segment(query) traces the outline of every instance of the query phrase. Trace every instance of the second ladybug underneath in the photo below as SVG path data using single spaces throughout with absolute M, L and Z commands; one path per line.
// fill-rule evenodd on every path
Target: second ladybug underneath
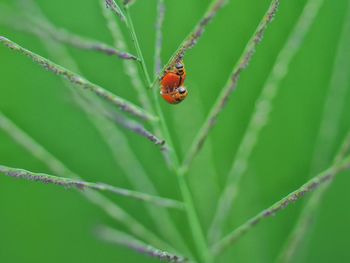
M 187 97 L 188 93 L 187 89 L 183 86 L 184 82 L 186 78 L 186 72 L 183 63 L 176 63 L 174 67 L 172 68 L 170 67 L 166 70 L 165 70 L 164 74 L 160 80 L 161 88 L 160 94 L 162 95 L 162 96 L 168 103 L 173 104 L 177 104 L 181 102 Z

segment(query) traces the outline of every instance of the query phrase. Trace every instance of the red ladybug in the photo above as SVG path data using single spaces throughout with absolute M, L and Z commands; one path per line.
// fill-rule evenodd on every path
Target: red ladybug
M 185 99 L 188 94 L 188 93 L 187 89 L 183 86 L 183 84 L 186 78 L 186 72 L 183 63 L 176 63 L 174 67 L 172 68 L 168 68 L 165 72 L 163 76 L 160 81 L 161 87 L 161 92 L 160 92 L 162 96 L 168 103 L 173 104 L 177 104 L 181 102 Z

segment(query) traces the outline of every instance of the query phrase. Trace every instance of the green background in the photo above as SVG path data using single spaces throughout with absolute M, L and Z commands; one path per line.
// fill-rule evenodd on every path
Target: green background
M 287 76 L 282 82 L 268 125 L 263 130 L 249 163 L 249 168 L 244 177 L 241 190 L 228 224 L 225 229 L 229 231 L 299 186 L 309 178 L 310 166 L 334 63 L 337 47 L 349 0 L 326 0 L 300 51 L 292 63 Z M 99 209 L 88 202 L 77 192 L 54 186 L 16 180 L 0 176 L 0 262 L 8 263 L 27 262 L 153 262 L 153 260 L 125 249 L 104 243 L 95 238 L 93 231 L 96 226 L 106 224 L 124 230 L 123 226 L 112 220 Z M 123 171 L 114 160 L 109 149 L 87 117 L 76 105 L 59 77 L 44 71 L 26 58 L 0 46 L 0 109 L 20 127 L 86 180 L 107 182 L 117 186 L 132 188 Z M 186 59 L 188 98 L 180 105 L 172 106 L 160 101 L 181 159 L 219 93 L 250 36 L 269 5 L 270 0 L 236 0 L 230 2 L 207 29 L 196 47 L 187 53 Z M 225 184 L 225 179 L 254 108 L 255 101 L 280 49 L 284 44 L 306 1 L 282 1 L 276 19 L 269 28 L 248 69 L 242 74 L 237 91 L 231 98 L 203 150 L 190 170 L 189 180 L 203 228 L 208 229 L 218 196 Z M 314 227 L 295 262 L 350 262 L 350 256 L 348 252 L 350 227 L 349 190 L 350 174 L 343 174 L 336 179 L 322 202 Z M 218 262 L 273 262 L 298 215 L 305 199 L 259 225 L 225 253 Z M 96 0 L 55 1 L 35 0 L 54 24 L 85 36 L 113 44 Z M 86 78 L 137 104 L 137 97 L 122 69 L 121 60 L 100 54 L 69 48 L 70 53 L 77 62 Z M 166 1 L 167 8 L 164 29 L 163 62 L 167 60 L 206 10 L 209 0 Z M 121 129 L 137 157 L 163 197 L 181 199 L 176 181 L 166 167 L 158 148 L 136 135 Z M 140 0 L 131 8 L 135 25 L 148 68 L 153 69 L 156 0 Z M 51 173 L 49 169 L 0 130 L 0 164 Z M 15 31 L 11 27 L 0 25 L 0 34 L 43 56 L 50 58 L 50 54 L 36 37 Z M 156 233 L 158 229 L 138 202 L 110 196 L 114 200 Z M 329 162 L 319 169 L 326 168 L 350 125 L 348 105 L 340 117 L 341 121 L 332 143 Z M 193 247 L 184 214 L 172 213 L 174 220 L 191 247 Z M 0 0 L 10 4 L 16 10 L 15 1 Z M 346 105 L 350 104 L 350 92 L 347 92 Z

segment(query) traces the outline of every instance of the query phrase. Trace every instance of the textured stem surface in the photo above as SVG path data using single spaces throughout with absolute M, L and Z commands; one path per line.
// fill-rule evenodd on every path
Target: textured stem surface
M 348 157 L 313 178 L 294 191 L 271 206 L 250 219 L 245 223 L 236 229 L 226 236 L 212 247 L 212 252 L 216 255 L 222 252 L 232 244 L 235 242 L 250 230 L 265 219 L 275 216 L 275 214 L 279 212 L 293 203 L 299 200 L 303 197 L 308 193 L 314 191 L 332 180 L 340 173 L 346 170 L 350 169 L 350 155 Z
M 257 47 L 261 41 L 268 26 L 272 22 L 273 18 L 277 11 L 280 1 L 281 0 L 272 0 L 271 4 L 252 37 L 249 41 L 241 57 L 238 62 L 233 69 L 231 76 L 222 91 L 207 117 L 203 125 L 200 129 L 191 146 L 183 162 L 182 167 L 182 173 L 186 173 L 190 165 L 195 157 L 202 147 L 211 130 L 215 125 L 218 117 L 221 112 L 225 107 L 232 92 L 236 89 L 238 82 L 240 76 L 243 71 L 248 65 L 254 54 Z
M 217 242 L 220 238 L 222 234 L 222 229 L 225 224 L 225 220 L 232 210 L 234 200 L 238 193 L 240 181 L 248 169 L 249 161 L 262 130 L 268 122 L 271 113 L 273 109 L 273 104 L 276 97 L 281 86 L 281 82 L 288 73 L 290 64 L 298 53 L 306 36 L 310 30 L 324 0 L 310 0 L 303 11 L 291 32 L 285 44 L 282 48 L 278 55 L 274 65 L 263 87 L 260 95 L 257 99 L 255 105 L 255 109 L 250 119 L 248 126 L 239 146 L 235 157 L 230 168 L 224 190 L 220 197 L 214 219 L 210 228 L 208 237 L 211 243 Z
M 49 60 L 38 55 L 22 47 L 10 40 L 4 37 L 0 36 L 0 42 L 12 50 L 13 50 L 30 58 L 35 62 L 47 70 L 64 77 L 68 80 L 74 84 L 92 92 L 93 92 L 100 97 L 113 104 L 122 110 L 144 120 L 151 120 L 153 121 L 157 119 L 156 117 L 148 113 L 144 110 L 121 98 L 108 91 L 97 85 L 92 83 L 79 75 L 68 70 L 54 63 Z
M 94 190 L 111 192 L 117 195 L 123 196 L 142 201 L 152 203 L 158 206 L 171 208 L 182 209 L 184 208 L 182 203 L 178 201 L 170 199 L 154 196 L 139 192 L 117 187 L 102 183 L 95 183 L 72 179 L 68 178 L 64 178 L 43 173 L 35 173 L 22 169 L 7 167 L 9 166 L 0 165 L 0 173 L 11 177 L 33 181 L 41 182 L 45 184 L 52 184 L 62 186 L 68 188 L 75 188 L 83 191 L 86 187 Z

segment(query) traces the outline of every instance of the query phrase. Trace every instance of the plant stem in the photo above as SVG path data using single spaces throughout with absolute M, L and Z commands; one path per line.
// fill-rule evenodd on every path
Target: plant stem
M 267 11 L 265 15 L 262 19 L 253 35 L 246 46 L 241 57 L 238 62 L 234 67 L 231 75 L 226 85 L 222 90 L 215 103 L 212 107 L 204 123 L 197 134 L 190 147 L 190 148 L 185 157 L 183 163 L 181 167 L 182 173 L 186 173 L 193 160 L 198 153 L 201 149 L 204 143 L 210 132 L 215 125 L 219 115 L 225 107 L 230 96 L 237 86 L 239 78 L 242 72 L 248 65 L 253 56 L 258 45 L 261 41 L 268 26 L 272 21 L 274 16 L 277 11 L 280 1 L 281 0 L 272 0 L 270 6 Z
M 117 195 L 124 196 L 129 198 L 136 199 L 142 201 L 151 203 L 158 206 L 169 208 L 183 209 L 183 205 L 181 202 L 174 200 L 151 195 L 140 192 L 112 186 L 107 184 L 101 183 L 95 183 L 78 180 L 50 175 L 43 173 L 36 173 L 21 169 L 0 165 L 0 173 L 15 178 L 41 182 L 45 184 L 52 184 L 62 186 L 68 188 L 75 188 L 81 190 L 87 188 L 100 191 L 105 191 L 113 193 Z
M 49 60 L 38 55 L 22 47 L 10 40 L 0 35 L 0 42 L 9 48 L 32 59 L 33 61 L 49 71 L 50 71 L 65 78 L 74 84 L 92 92 L 121 109 L 121 110 L 129 113 L 134 116 L 144 120 L 153 121 L 157 119 L 156 117 L 148 113 L 144 110 L 120 97 L 119 97 L 97 85 L 92 83 L 79 75 L 68 70 L 54 63 Z
M 102 239 L 107 242 L 114 243 L 131 249 L 141 254 L 147 255 L 149 256 L 165 262 L 182 263 L 187 262 L 187 259 L 185 257 L 176 255 L 170 253 L 153 247 L 123 232 L 113 229 L 109 227 L 104 226 L 97 229 L 97 235 Z
M 215 243 L 222 237 L 222 229 L 225 223 L 225 220 L 232 210 L 232 206 L 239 190 L 239 185 L 249 165 L 249 159 L 257 143 L 262 130 L 268 122 L 271 113 L 273 109 L 273 103 L 281 87 L 280 83 L 285 77 L 288 71 L 289 66 L 299 51 L 306 36 L 310 30 L 317 15 L 324 1 L 325 0 L 309 0 L 301 14 L 286 42 L 279 53 L 270 73 L 255 104 L 255 110 L 250 118 L 248 126 L 239 146 L 235 157 L 231 165 L 227 178 L 224 190 L 220 197 L 213 221 L 210 228 L 208 236 L 210 243 Z
M 334 165 L 328 169 L 311 179 L 296 190 L 286 196 L 271 206 L 250 219 L 226 236 L 220 241 L 213 246 L 211 250 L 214 255 L 217 255 L 224 251 L 228 246 L 235 242 L 250 230 L 252 229 L 263 220 L 273 216 L 291 204 L 299 200 L 307 194 L 307 193 L 312 192 L 334 179 L 338 174 L 346 170 L 350 169 L 350 155 L 340 162 Z
M 45 148 L 22 130 L 1 112 L 0 113 L 0 128 L 10 136 L 16 142 L 23 147 L 36 158 L 45 164 L 52 172 L 64 177 L 80 180 L 81 178 L 67 167 L 57 158 L 53 155 Z M 89 201 L 98 206 L 108 215 L 115 220 L 126 226 L 132 234 L 137 236 L 158 247 L 167 248 L 165 249 L 173 250 L 169 245 L 160 239 L 151 231 L 146 228 L 124 210 L 120 207 L 101 194 L 95 191 L 87 189 L 83 192 L 81 192 Z
M 213 19 L 216 15 L 219 10 L 223 7 L 227 0 L 212 0 L 203 16 L 190 33 L 186 37 L 176 50 L 172 55 L 161 71 L 156 76 L 151 86 L 153 88 L 158 83 L 159 75 L 168 67 L 173 65 L 177 62 L 183 60 L 186 52 L 197 44 L 199 39 L 203 34 L 204 30 Z
M 169 155 L 171 163 L 172 170 L 176 176 L 182 197 L 188 221 L 197 250 L 202 259 L 203 263 L 211 263 L 212 260 L 201 225 L 196 211 L 189 187 L 184 176 L 179 169 L 179 160 L 177 155 L 175 151 L 174 145 L 172 141 L 171 136 L 159 103 L 159 97 L 154 91 L 153 93 L 155 97 L 156 107 L 157 114 L 160 120 L 162 131 L 170 149 Z
M 346 110 L 346 100 L 350 79 L 348 71 L 350 67 L 350 5 L 349 5 L 340 36 L 336 54 L 329 88 L 323 110 L 321 125 L 318 133 L 314 150 L 313 159 L 311 163 L 311 173 L 322 169 L 325 164 L 329 163 L 332 147 L 335 143 L 335 138 L 339 137 L 339 129 L 341 126 L 341 116 Z M 302 247 L 306 235 L 311 233 L 312 223 L 316 213 L 322 203 L 323 198 L 328 189 L 331 184 L 327 184 L 310 198 L 306 203 L 301 212 L 293 228 L 290 232 L 275 262 L 286 263 L 291 262 L 297 254 L 298 250 Z M 350 131 L 345 141 L 341 147 L 332 163 L 337 163 L 348 153 L 350 146 Z
M 156 76 L 160 74 L 162 68 L 161 51 L 162 51 L 163 39 L 162 29 L 164 21 L 165 13 L 165 7 L 164 0 L 158 0 L 157 9 L 156 31 L 155 51 L 154 60 L 154 75 Z
M 127 8 L 125 5 L 124 10 L 126 17 L 126 21 L 132 40 L 138 56 L 141 69 L 141 71 L 142 71 L 145 83 L 146 86 L 149 87 L 151 86 L 151 81 L 148 72 L 146 64 L 141 50 L 137 36 L 135 30 L 133 23 L 128 7 Z
M 105 0 L 106 6 L 110 8 L 113 12 L 114 13 L 121 19 L 121 21 L 125 22 L 126 21 L 125 16 L 122 11 L 118 4 L 113 0 Z

